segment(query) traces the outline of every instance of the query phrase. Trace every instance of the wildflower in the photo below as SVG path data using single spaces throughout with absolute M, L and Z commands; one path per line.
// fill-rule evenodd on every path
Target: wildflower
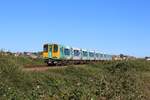
M 12 88 L 10 87 L 7 89 L 10 90 Z
M 37 85 L 37 89 L 41 88 L 39 87 L 41 86 Z

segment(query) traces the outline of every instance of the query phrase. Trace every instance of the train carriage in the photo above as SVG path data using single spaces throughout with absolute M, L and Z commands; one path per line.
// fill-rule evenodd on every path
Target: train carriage
M 95 60 L 97 60 L 95 61 L 100 60 L 100 55 L 97 51 L 95 54 Z
M 78 48 L 72 48 L 72 53 L 73 51 L 72 56 L 73 54 L 73 60 L 81 60 L 82 54 L 81 50 L 82 52 L 82 50 Z
M 95 51 L 89 51 L 89 60 L 95 60 Z
M 57 61 L 61 59 L 61 57 L 62 53 L 61 55 L 62 52 L 60 51 L 61 49 L 60 50 L 61 46 L 56 44 L 45 44 L 43 48 L 44 48 L 43 55 L 43 56 L 45 60 L 45 61 L 48 65 L 57 63 Z
M 112 60 L 112 55 L 108 55 L 108 60 Z
M 81 60 L 89 60 L 89 55 L 88 50 L 84 49 L 82 49 L 81 53 L 82 51 L 82 56 Z
M 61 56 L 63 60 L 68 60 L 72 59 L 72 51 L 71 47 L 67 46 L 63 46 L 62 49 L 62 55 Z
M 99 53 L 99 60 L 103 60 L 103 54 L 101 53 Z
M 107 60 L 107 55 L 105 54 L 103 54 L 103 60 Z

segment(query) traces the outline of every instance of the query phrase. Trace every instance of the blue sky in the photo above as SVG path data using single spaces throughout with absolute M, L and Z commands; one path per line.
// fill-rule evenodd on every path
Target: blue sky
M 67 45 L 83 48 L 96 49 L 102 52 L 113 54 L 120 54 L 120 53 L 132 55 L 140 57 L 146 56 L 150 56 L 150 5 L 150 0 L 1 0 L 0 3 L 0 48 L 4 48 L 8 50 L 15 51 L 38 51 L 42 50 L 42 45 L 45 43 L 49 43 L 54 42 L 62 44 Z

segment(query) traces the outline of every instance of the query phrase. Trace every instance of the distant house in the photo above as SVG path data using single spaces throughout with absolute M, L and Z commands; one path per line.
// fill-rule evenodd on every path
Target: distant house
M 150 57 L 145 57 L 145 60 L 150 61 Z
M 118 55 L 113 55 L 113 60 L 122 60 L 122 58 Z
M 13 56 L 19 57 L 17 56 L 22 56 L 24 54 L 21 52 L 12 53 L 15 55 Z
M 113 56 L 113 60 L 135 60 L 136 58 L 137 57 L 126 55 L 121 54 L 119 55 L 115 55 Z

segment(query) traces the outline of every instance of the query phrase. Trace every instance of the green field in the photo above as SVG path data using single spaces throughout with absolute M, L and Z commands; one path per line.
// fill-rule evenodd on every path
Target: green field
M 106 62 L 94 64 L 84 65 L 79 65 L 77 66 L 71 65 L 67 67 L 55 69 L 50 69 L 46 71 L 36 72 L 30 71 L 26 72 L 22 70 L 25 65 L 36 65 L 43 64 L 43 60 L 33 60 L 29 58 L 25 57 L 4 56 L 0 55 L 0 100 L 69 100 L 125 100 L 150 100 L 150 62 L 142 60 L 130 61 L 120 61 Z

